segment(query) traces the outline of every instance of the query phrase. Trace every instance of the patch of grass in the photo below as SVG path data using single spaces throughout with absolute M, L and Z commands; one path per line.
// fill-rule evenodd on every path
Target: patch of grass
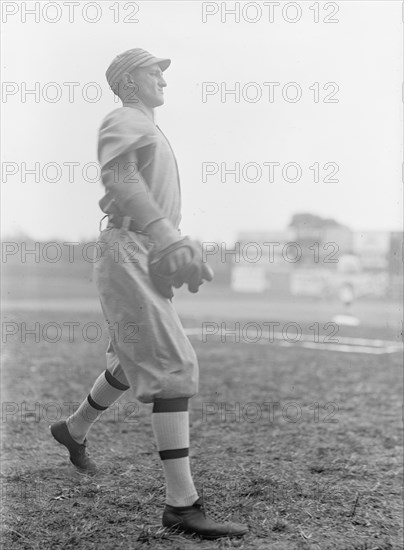
M 167 531 L 161 527 L 161 515 L 164 504 L 164 480 L 150 425 L 151 406 L 136 404 L 129 393 L 94 426 L 89 436 L 89 450 L 101 467 L 96 477 L 80 474 L 69 464 L 65 451 L 49 437 L 48 423 L 68 414 L 73 402 L 79 403 L 87 394 L 95 378 L 104 368 L 105 339 L 92 344 L 83 340 L 34 343 L 28 336 L 25 344 L 11 340 L 6 347 L 3 377 L 3 464 L 2 485 L 4 526 L 3 543 L 5 550 L 134 549 L 197 549 L 288 550 L 389 550 L 402 547 L 401 486 L 402 482 L 400 354 L 379 356 L 338 354 L 271 346 L 194 341 L 200 362 L 200 394 L 191 400 L 191 467 L 199 491 L 204 493 L 208 513 L 220 519 L 247 522 L 251 532 L 242 539 L 208 541 Z M 19 314 L 28 323 L 72 320 L 71 314 Z M 81 324 L 94 320 L 102 324 L 102 318 L 74 315 Z

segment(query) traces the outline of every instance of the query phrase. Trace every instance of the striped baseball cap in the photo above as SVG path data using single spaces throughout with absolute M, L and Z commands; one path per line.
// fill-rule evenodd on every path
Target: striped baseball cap
M 171 63 L 171 60 L 166 58 L 157 58 L 145 50 L 140 48 L 135 48 L 126 51 L 116 56 L 111 63 L 106 72 L 106 77 L 111 89 L 114 89 L 119 82 L 122 76 L 125 72 L 129 72 L 138 67 L 145 67 L 154 64 L 158 64 L 162 71 L 166 70 Z

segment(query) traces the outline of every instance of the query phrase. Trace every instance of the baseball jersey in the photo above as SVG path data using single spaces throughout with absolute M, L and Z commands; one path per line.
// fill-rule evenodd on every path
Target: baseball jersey
M 101 210 L 111 216 L 128 216 L 133 219 L 138 229 L 142 230 L 153 221 L 166 217 L 177 229 L 181 219 L 181 191 L 177 163 L 170 144 L 159 128 L 140 105 L 130 107 L 124 106 L 111 112 L 103 121 L 99 132 L 98 159 L 101 166 L 101 177 L 106 193 L 99 203 Z

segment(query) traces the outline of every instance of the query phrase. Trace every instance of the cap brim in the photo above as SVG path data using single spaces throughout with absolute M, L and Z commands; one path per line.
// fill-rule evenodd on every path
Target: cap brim
M 154 64 L 158 64 L 160 67 L 162 71 L 164 71 L 169 67 L 171 63 L 171 59 L 165 58 L 153 58 L 141 64 L 140 67 L 144 67 L 149 66 Z

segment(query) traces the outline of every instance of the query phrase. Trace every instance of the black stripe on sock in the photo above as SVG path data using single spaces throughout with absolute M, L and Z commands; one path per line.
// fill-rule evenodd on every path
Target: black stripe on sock
M 107 382 L 113 387 L 121 391 L 125 391 L 129 389 L 129 386 L 126 385 L 122 383 L 118 380 L 107 370 L 105 370 L 105 377 Z
M 189 453 L 189 448 L 184 448 L 180 449 L 176 449 L 160 451 L 159 453 L 161 460 L 176 459 L 186 457 L 188 457 Z
M 103 411 L 109 408 L 107 407 L 101 406 L 93 400 L 90 394 L 88 394 L 87 399 L 90 406 L 99 411 Z
M 189 398 L 177 398 L 173 399 L 155 399 L 153 406 L 153 413 L 181 412 L 188 411 L 188 404 Z

